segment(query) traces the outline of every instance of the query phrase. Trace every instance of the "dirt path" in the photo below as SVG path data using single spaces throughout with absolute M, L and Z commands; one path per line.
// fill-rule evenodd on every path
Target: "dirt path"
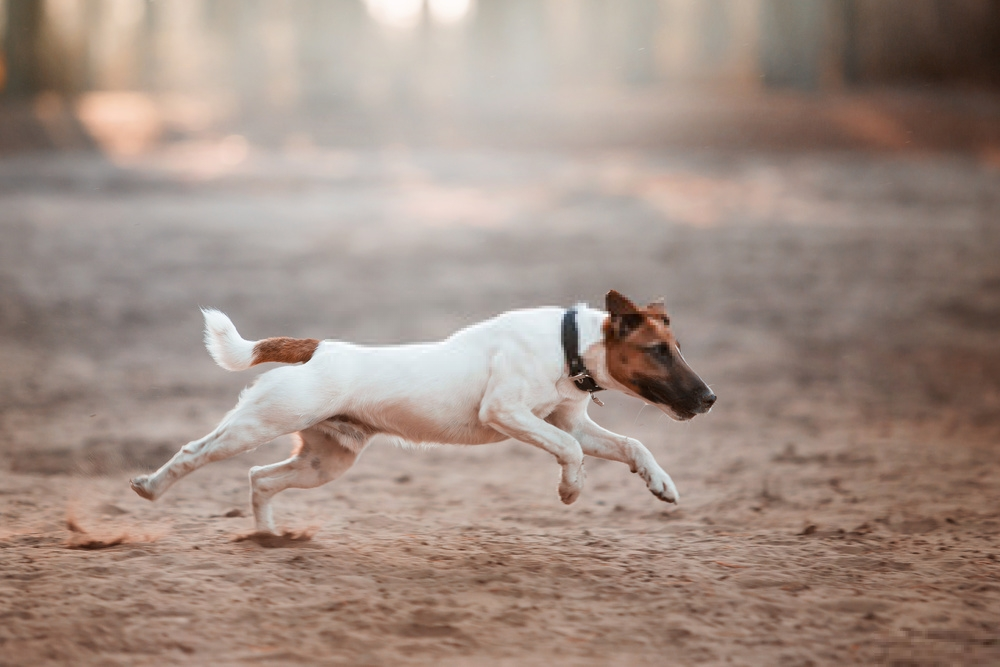
M 997 484 L 1000 401 L 1000 172 L 970 159 L 926 156 L 653 154 L 630 152 L 319 152 L 306 155 L 255 154 L 235 169 L 206 145 L 157 153 L 122 170 L 92 157 L 25 156 L 0 160 L 0 664 L 489 664 L 532 665 L 755 664 L 993 664 L 1000 661 L 1000 488 Z M 585 495 L 568 509 L 556 498 L 557 465 L 524 444 L 402 452 L 376 443 L 346 477 L 321 489 L 283 493 L 276 502 L 277 521 L 302 537 L 273 545 L 248 540 L 246 468 L 284 456 L 287 440 L 199 472 L 152 505 L 127 490 L 128 474 L 160 465 L 179 446 L 211 429 L 252 374 L 228 374 L 214 366 L 201 345 L 199 304 L 223 308 L 247 336 L 297 335 L 379 342 L 430 339 L 510 307 L 598 300 L 610 286 L 644 299 L 665 295 L 689 361 L 721 396 L 714 412 L 683 426 L 620 396 L 591 412 L 601 424 L 644 440 L 679 485 L 681 508 L 660 504 L 624 466 L 588 459 Z

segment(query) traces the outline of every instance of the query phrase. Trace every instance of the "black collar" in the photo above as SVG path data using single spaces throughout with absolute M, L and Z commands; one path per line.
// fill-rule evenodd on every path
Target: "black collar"
M 565 312 L 562 323 L 562 344 L 569 371 L 569 375 L 579 389 L 590 393 L 592 399 L 599 405 L 604 405 L 594 394 L 602 389 L 591 376 L 579 354 L 579 334 L 576 320 L 577 310 L 574 306 Z

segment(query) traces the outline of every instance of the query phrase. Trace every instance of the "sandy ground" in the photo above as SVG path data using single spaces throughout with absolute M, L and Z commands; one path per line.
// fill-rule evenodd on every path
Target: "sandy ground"
M 225 142 L 177 145 L 117 167 L 93 155 L 25 154 L 0 163 L 0 664 L 644 665 L 648 664 L 891 665 L 997 664 L 1000 660 L 1000 524 L 997 441 L 1000 430 L 1000 171 L 972 155 L 922 154 L 672 152 L 668 150 L 313 150 L 251 153 L 238 165 Z M 254 373 L 230 374 L 216 367 L 201 346 L 199 304 L 226 310 L 248 338 L 290 334 L 378 343 L 432 339 L 510 307 L 599 301 L 611 286 L 642 300 L 665 295 L 687 358 L 721 397 L 713 412 L 683 425 L 620 395 L 590 410 L 600 424 L 643 440 L 680 487 L 680 508 L 659 503 L 622 465 L 588 459 L 584 496 L 567 508 L 557 498 L 558 465 L 522 443 L 405 452 L 377 441 L 345 477 L 320 489 L 286 492 L 275 500 L 278 522 L 300 539 L 264 544 L 249 540 L 246 469 L 285 456 L 288 439 L 200 471 L 151 504 L 127 489 L 128 475 L 155 468 L 184 443 L 209 431 Z

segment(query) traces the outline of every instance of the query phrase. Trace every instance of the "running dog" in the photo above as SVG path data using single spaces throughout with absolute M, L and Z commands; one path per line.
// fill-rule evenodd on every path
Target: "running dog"
M 550 307 L 511 311 L 468 327 L 439 342 L 385 346 L 362 346 L 333 340 L 270 338 L 254 342 L 244 340 L 228 317 L 218 310 L 204 309 L 206 347 L 220 367 L 235 372 L 265 362 L 292 364 L 265 372 L 243 392 L 237 404 L 211 433 L 186 445 L 156 472 L 130 480 L 132 490 L 153 501 L 180 479 L 203 465 L 247 452 L 283 434 L 297 433 L 298 445 L 287 461 L 250 468 L 251 501 L 257 532 L 276 533 L 270 499 L 286 488 L 313 488 L 333 480 L 349 469 L 374 435 L 383 434 L 403 443 L 486 444 L 512 438 L 550 452 L 562 467 L 558 495 L 565 504 L 573 503 L 582 491 L 584 455 L 627 463 L 658 499 L 676 504 L 679 496 L 672 480 L 642 443 L 599 427 L 587 414 L 588 403 L 603 389 L 614 389 L 652 404 L 680 422 L 711 410 L 717 396 L 683 359 L 662 300 L 641 308 L 614 290 L 606 295 L 606 312 L 581 305 L 570 309 Z

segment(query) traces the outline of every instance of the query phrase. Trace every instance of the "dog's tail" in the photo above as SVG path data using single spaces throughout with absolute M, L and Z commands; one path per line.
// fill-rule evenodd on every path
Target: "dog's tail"
M 259 341 L 249 341 L 242 338 L 228 316 L 218 310 L 202 308 L 202 312 L 205 320 L 205 331 L 204 338 L 206 347 L 217 364 L 226 370 L 235 371 L 245 370 L 257 364 L 268 362 L 293 363 L 302 363 L 311 359 L 320 341 L 313 339 L 300 339 L 281 337 L 264 339 Z

